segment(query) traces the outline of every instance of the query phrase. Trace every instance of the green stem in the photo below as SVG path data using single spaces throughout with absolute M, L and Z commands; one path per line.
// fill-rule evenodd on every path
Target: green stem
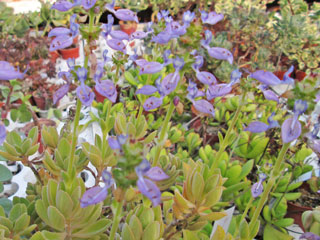
M 241 216 L 239 223 L 239 225 L 235 232 L 234 237 L 237 237 L 241 223 L 245 218 L 246 217 L 249 210 L 251 206 L 254 199 L 252 196 L 251 196 L 249 201 L 246 206 L 245 210 Z
M 290 143 L 285 143 L 282 147 L 275 164 L 271 174 L 271 176 L 268 181 L 265 189 L 262 194 L 257 207 L 254 213 L 249 225 L 249 230 L 250 228 L 251 232 L 264 206 L 268 199 L 269 194 L 270 192 L 281 172 L 281 166 L 283 162 L 285 155 L 287 151 L 290 146 Z
M 218 152 L 216 155 L 215 160 L 212 165 L 211 168 L 211 170 L 213 170 L 218 167 L 219 161 L 223 153 L 228 145 L 229 141 L 230 135 L 239 117 L 241 110 L 242 109 L 246 94 L 246 92 L 243 92 L 242 96 L 241 101 L 240 101 L 234 116 L 233 115 L 232 121 L 230 125 L 222 142 L 223 143 L 220 143 Z
M 119 62 L 116 67 L 115 79 L 115 83 L 117 83 L 119 79 L 119 75 L 118 77 L 120 68 Z
M 166 135 L 169 122 L 172 116 L 173 112 L 175 108 L 173 101 L 174 100 L 171 100 L 170 105 L 165 118 L 162 129 L 161 129 L 159 141 L 158 143 L 159 143 L 156 149 L 156 152 L 155 157 L 153 162 L 153 166 L 157 166 L 159 158 L 162 148 L 164 144 L 164 139 Z
M 72 171 L 75 157 L 75 152 L 77 141 L 77 128 L 79 124 L 80 117 L 81 105 L 82 105 L 80 100 L 78 99 L 77 98 L 76 115 L 75 113 L 74 126 L 72 140 L 72 144 L 71 148 L 70 159 L 68 165 L 68 173 L 70 177 L 72 175 Z
M 115 235 L 118 228 L 118 226 L 120 222 L 122 209 L 123 203 L 125 201 L 121 200 L 121 202 L 117 202 L 116 212 L 115 213 L 113 217 L 113 222 L 109 237 L 109 240 L 113 240 L 115 239 Z
M 140 104 L 139 111 L 137 117 L 137 121 L 139 121 L 142 115 L 143 111 L 143 106 L 144 105 Z

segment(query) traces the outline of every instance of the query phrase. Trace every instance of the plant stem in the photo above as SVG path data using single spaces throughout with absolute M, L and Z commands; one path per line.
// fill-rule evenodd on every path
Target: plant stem
M 175 108 L 173 101 L 174 100 L 171 100 L 170 105 L 165 118 L 162 129 L 161 128 L 160 136 L 157 148 L 156 147 L 156 152 L 155 157 L 153 162 L 153 166 L 157 166 L 159 158 L 162 148 L 164 144 L 164 139 L 166 135 L 169 122 L 172 116 L 173 112 Z
M 121 202 L 116 202 L 117 204 L 116 211 L 113 217 L 113 222 L 109 237 L 109 240 L 113 240 L 115 239 L 115 235 L 118 228 L 119 223 L 120 223 L 122 208 L 124 200 L 119 201 Z
M 282 147 L 275 164 L 271 174 L 271 176 L 268 181 L 265 189 L 262 194 L 257 207 L 254 213 L 249 225 L 249 228 L 252 232 L 254 225 L 258 219 L 263 208 L 268 199 L 269 194 L 276 181 L 277 178 L 279 177 L 281 165 L 284 159 L 286 153 L 290 145 L 290 143 L 285 143 Z
M 245 210 L 241 216 L 239 223 L 239 225 L 235 232 L 234 237 L 237 237 L 241 223 L 245 218 L 251 206 L 254 199 L 251 195 L 249 202 L 250 203 L 247 203 Z
M 216 155 L 215 161 L 213 163 L 211 167 L 211 171 L 218 167 L 219 161 L 223 153 L 228 145 L 229 141 L 230 135 L 239 117 L 239 115 L 243 106 L 244 100 L 245 100 L 246 92 L 243 92 L 242 96 L 241 101 L 240 101 L 234 116 L 233 115 L 232 121 L 230 125 L 222 142 L 223 143 L 220 143 L 218 152 Z
M 77 128 L 79 124 L 80 117 L 81 105 L 82 105 L 80 100 L 78 99 L 77 98 L 76 115 L 75 113 L 74 126 L 72 139 L 72 143 L 70 157 L 68 165 L 68 173 L 70 177 L 72 175 L 73 163 L 74 165 L 75 152 L 77 141 Z
M 119 79 L 118 74 L 119 76 L 119 73 L 120 67 L 119 62 L 116 67 L 115 79 L 115 83 L 117 83 Z

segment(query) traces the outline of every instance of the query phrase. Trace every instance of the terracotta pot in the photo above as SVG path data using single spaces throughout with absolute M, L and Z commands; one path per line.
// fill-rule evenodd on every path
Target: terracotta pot
M 299 82 L 303 80 L 306 76 L 306 73 L 300 70 L 297 70 L 295 73 L 295 75 L 298 82 L 299 80 Z
M 94 91 L 96 97 L 95 100 L 100 103 L 103 103 L 104 102 L 104 98 L 105 99 L 107 98 L 105 97 L 98 92 L 96 91 L 95 87 L 93 87 L 93 91 Z
M 35 94 L 33 94 L 33 99 L 37 107 L 42 110 L 45 110 L 46 104 L 46 99 L 43 97 L 35 96 Z
M 286 217 L 289 218 L 293 218 L 295 224 L 299 225 L 300 229 L 301 228 L 304 232 L 305 230 L 302 223 L 302 216 L 303 212 L 308 211 L 313 209 L 311 207 L 301 206 L 296 204 L 292 202 L 288 202 L 287 205 L 288 205 Z
M 129 35 L 136 31 L 137 27 L 138 26 L 136 22 L 132 21 L 126 21 L 128 22 L 120 21 L 119 22 L 119 23 L 121 31 L 122 31 L 128 34 Z
M 57 51 L 52 51 L 54 52 L 50 52 L 50 58 L 53 63 L 55 63 L 57 59 L 60 55 Z
M 66 60 L 70 58 L 75 58 L 75 59 L 79 57 L 79 47 L 75 47 L 77 48 L 63 49 L 59 50 L 60 54 L 61 54 L 62 58 Z

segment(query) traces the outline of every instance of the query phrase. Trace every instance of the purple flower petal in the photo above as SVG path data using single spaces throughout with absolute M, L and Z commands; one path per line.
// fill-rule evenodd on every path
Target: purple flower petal
M 230 79 L 230 82 L 232 85 L 240 82 L 240 77 L 241 79 L 242 73 L 237 69 L 236 69 L 232 71 Z
M 72 37 L 68 35 L 60 35 L 53 39 L 50 45 L 49 51 L 53 51 L 66 48 L 72 45 L 73 41 L 73 37 Z
M 179 73 L 177 72 L 173 72 L 175 73 L 171 73 L 166 76 L 161 83 L 161 89 L 164 95 L 167 95 L 174 91 L 176 88 L 180 79 Z
M 288 143 L 296 139 L 300 136 L 301 132 L 301 125 L 299 121 L 292 122 L 294 121 L 294 118 L 292 117 L 287 119 L 283 122 L 281 129 L 281 134 L 282 140 L 284 143 Z M 294 123 L 293 128 L 291 125 Z
M 92 8 L 95 4 L 97 0 L 82 0 L 82 5 L 85 10 L 88 10 Z
M 108 139 L 108 143 L 111 149 L 115 150 L 116 149 L 121 149 L 121 145 L 118 140 L 116 136 L 109 136 Z
M 262 122 L 258 121 L 253 121 L 255 122 L 251 122 L 248 126 L 248 127 L 245 128 L 244 131 L 249 131 L 253 133 L 259 133 L 267 131 L 269 128 L 270 127 L 266 124 Z
M 251 74 L 250 73 L 250 77 L 255 79 L 266 85 L 276 85 L 281 84 L 281 80 L 275 75 L 271 72 L 262 70 L 258 70 Z
M 62 0 L 56 2 L 52 5 L 51 9 L 55 9 L 62 12 L 65 12 L 69 10 L 75 6 L 74 4 L 68 1 Z
M 262 91 L 262 92 L 264 96 L 267 100 L 271 100 L 274 101 L 279 102 L 279 98 L 277 94 L 271 90 L 264 90 L 266 91 Z
M 165 31 L 160 32 L 160 33 L 152 38 L 151 42 L 154 42 L 160 44 L 166 44 L 172 39 L 172 35 L 170 31 L 165 30 Z
M 204 11 L 200 11 L 201 13 L 201 19 L 203 23 L 204 24 L 208 24 L 213 25 L 222 20 L 223 20 L 224 16 L 223 14 L 217 14 L 217 13 L 213 11 L 208 13 Z
M 137 186 L 142 194 L 146 196 L 146 197 L 150 199 L 154 207 L 160 204 L 161 202 L 161 193 L 157 185 L 150 180 L 149 179 L 145 179 L 141 177 L 142 178 L 139 178 L 137 182 Z
M 53 104 L 55 104 L 66 95 L 69 91 L 70 85 L 68 84 L 66 84 L 64 85 L 57 90 L 53 95 Z
M 145 174 L 145 176 L 149 178 L 154 181 L 161 181 L 169 178 L 169 176 L 159 167 L 153 167 L 149 169 Z
M 147 37 L 148 34 L 142 31 L 137 31 L 133 32 L 130 36 L 131 41 L 132 40 L 135 39 L 142 39 L 146 37 Z
M 83 67 L 79 68 L 78 68 L 76 72 L 77 75 L 80 82 L 83 83 L 84 83 L 84 82 L 87 78 L 87 69 Z
M 171 24 L 171 31 L 173 36 L 172 37 L 176 38 L 185 34 L 186 32 L 186 26 L 182 25 L 180 25 L 180 23 L 176 21 L 174 21 L 168 24 Z
M 108 189 L 107 187 L 103 187 L 97 186 L 90 189 L 85 192 L 80 200 L 80 207 L 83 208 L 87 207 L 87 206 L 96 204 L 105 200 L 108 194 Z
M 126 53 L 126 47 L 124 43 L 120 40 L 116 39 L 111 39 L 107 40 L 107 43 L 109 47 L 115 50 L 120 51 L 124 53 Z
M 0 145 L 2 145 L 6 138 L 7 133 L 6 135 L 6 129 L 4 125 L 5 124 L 0 123 Z
M 19 79 L 23 79 L 26 71 L 28 71 L 27 70 L 23 73 L 19 72 L 19 70 L 14 70 L 16 69 L 7 62 L 5 61 L 0 61 L 0 80 L 8 80 Z
M 224 96 L 230 93 L 232 89 L 232 87 L 228 84 L 218 84 L 214 85 L 210 85 L 206 93 L 208 101 L 209 100 L 214 99 L 214 98 Z
M 202 56 L 196 56 L 195 59 L 195 61 L 192 66 L 195 71 L 199 70 L 203 65 L 203 63 L 204 61 Z
M 136 61 L 136 63 L 140 68 L 140 74 L 151 74 L 156 73 L 162 70 L 164 66 L 161 63 L 157 62 L 149 62 L 144 59 L 140 59 Z
M 199 72 L 197 72 L 196 76 L 199 81 L 204 84 L 209 85 L 216 84 L 217 82 L 217 81 L 214 75 L 211 73 L 203 71 Z
M 255 198 L 256 198 L 261 195 L 263 191 L 263 187 L 262 182 L 258 181 L 260 182 L 258 182 L 254 184 L 253 185 L 251 189 L 252 197 Z
M 139 165 L 135 167 L 135 171 L 138 177 L 139 178 L 143 177 L 151 168 L 151 166 L 148 160 L 147 159 L 143 159 Z
M 190 12 L 189 10 L 183 13 L 183 22 L 186 26 L 190 26 L 189 25 L 193 20 L 195 18 L 195 14 L 194 12 Z
M 163 98 L 158 98 L 153 96 L 153 97 L 148 98 L 145 102 L 143 106 L 146 111 L 152 110 L 157 108 L 160 107 L 163 101 Z
M 70 29 L 62 27 L 57 27 L 53 29 L 48 33 L 48 37 L 51 37 L 63 35 L 67 35 L 71 33 Z
M 221 60 L 227 60 L 231 65 L 233 62 L 233 57 L 232 53 L 228 50 L 224 48 L 216 47 L 208 47 L 207 50 L 209 55 L 214 58 Z
M 129 35 L 126 33 L 122 31 L 118 30 L 114 30 L 110 32 L 110 36 L 115 39 L 122 40 L 129 40 Z
M 288 76 L 293 72 L 294 68 L 294 67 L 293 65 L 287 70 L 289 71 L 285 72 L 282 82 L 282 83 L 287 84 L 294 84 L 294 79 Z
M 213 117 L 215 116 L 215 112 L 213 107 L 211 103 L 205 100 L 201 99 L 200 100 L 194 101 L 194 103 L 193 104 L 196 110 L 202 113 L 209 114 L 213 116 Z
M 84 106 L 91 106 L 92 103 L 94 99 L 95 95 L 91 88 L 86 85 L 82 84 L 76 89 L 77 96 L 80 100 Z
M 299 239 L 304 240 L 320 240 L 320 236 L 317 235 L 311 232 L 306 232 L 302 234 Z
M 107 97 L 110 101 L 114 103 L 115 102 L 117 97 L 117 93 L 116 88 L 113 82 L 109 80 L 104 80 L 100 82 L 98 81 L 97 80 L 95 87 L 96 91 L 102 95 L 102 96 Z
M 114 12 L 116 13 L 114 13 L 117 18 L 123 21 L 134 21 L 138 23 L 139 22 L 138 19 L 137 14 L 132 11 L 128 9 L 120 9 L 116 11 Z
M 156 87 L 150 85 L 146 85 L 136 91 L 136 94 L 139 94 L 150 95 L 158 91 Z
M 307 102 L 302 100 L 296 100 L 294 106 L 294 113 L 298 115 L 302 114 L 303 113 L 307 110 L 308 106 Z
M 173 62 L 173 67 L 174 67 L 176 71 L 180 71 L 183 67 L 185 63 L 183 58 L 181 56 L 181 58 L 179 57 L 175 57 L 177 58 L 173 59 L 172 64 Z
M 110 172 L 108 172 L 107 168 L 103 170 L 102 173 L 102 178 L 105 184 L 106 184 L 105 187 L 107 188 L 111 187 L 114 183 L 114 179 L 113 181 L 112 176 Z
M 277 122 L 279 121 L 273 120 L 273 118 L 275 114 L 274 112 L 268 117 L 268 121 L 267 119 L 269 125 L 269 129 L 274 128 L 280 127 L 279 123 Z

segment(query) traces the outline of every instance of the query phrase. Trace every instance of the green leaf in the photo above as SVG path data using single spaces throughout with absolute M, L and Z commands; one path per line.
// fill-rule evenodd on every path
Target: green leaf
M 133 232 L 127 223 L 125 223 L 123 227 L 121 235 L 122 237 L 122 239 L 129 240 L 134 240 L 136 239 L 134 234 Z
M 155 240 L 159 238 L 160 232 L 160 224 L 157 222 L 153 222 L 149 224 L 144 231 L 142 238 L 142 240 Z
M 88 223 L 89 225 L 83 228 L 79 231 L 72 234 L 73 237 L 76 237 L 89 239 L 93 237 L 94 236 L 98 235 L 103 232 L 110 226 L 112 221 L 108 219 L 100 219 L 100 220 L 92 224 Z
M 0 182 L 2 182 L 10 180 L 12 178 L 12 174 L 10 170 L 5 166 L 1 164 L 0 165 Z M 1 193 L 2 191 L 2 190 L 0 191 Z
M 11 210 L 9 215 L 9 219 L 14 222 L 15 221 L 22 215 L 27 212 L 27 209 L 25 205 L 23 204 L 15 204 Z
M 263 239 L 266 240 L 292 240 L 293 238 L 293 237 L 289 235 L 279 231 L 271 226 L 270 224 L 267 224 L 264 230 Z
M 142 225 L 138 218 L 134 215 L 130 218 L 130 220 L 129 225 L 136 239 L 140 239 L 142 235 L 143 231 Z
M 131 73 L 127 71 L 124 73 L 125 80 L 126 79 L 131 85 L 138 86 L 139 84 L 139 82 L 135 80 L 135 79 Z
M 0 199 L 0 206 L 2 206 L 6 213 L 6 214 L 10 214 L 9 213 L 12 207 L 12 202 L 9 200 L 5 198 L 1 198 L 3 199 Z
M 241 239 L 245 240 L 249 240 L 249 236 L 250 232 L 249 226 L 245 219 L 240 223 L 240 230 L 239 228 L 240 234 L 240 239 L 243 240 Z
M 238 178 L 238 179 L 242 179 L 248 175 L 251 171 L 253 167 L 254 161 L 253 159 L 252 159 L 248 161 L 242 166 L 242 170 L 239 177 Z
M 65 220 L 64 216 L 61 214 L 57 208 L 53 206 L 49 206 L 47 211 L 48 215 L 48 217 L 50 224 L 51 227 L 59 231 L 64 231 L 66 223 Z
M 30 222 L 30 216 L 27 215 L 27 213 L 25 213 L 19 217 L 15 222 L 15 224 L 13 230 L 17 233 L 21 232 L 23 230 L 28 227 L 28 226 Z
M 285 218 L 281 219 L 277 221 L 274 222 L 274 226 L 275 225 L 279 227 L 286 227 L 290 226 L 294 223 L 294 219 L 292 218 Z

